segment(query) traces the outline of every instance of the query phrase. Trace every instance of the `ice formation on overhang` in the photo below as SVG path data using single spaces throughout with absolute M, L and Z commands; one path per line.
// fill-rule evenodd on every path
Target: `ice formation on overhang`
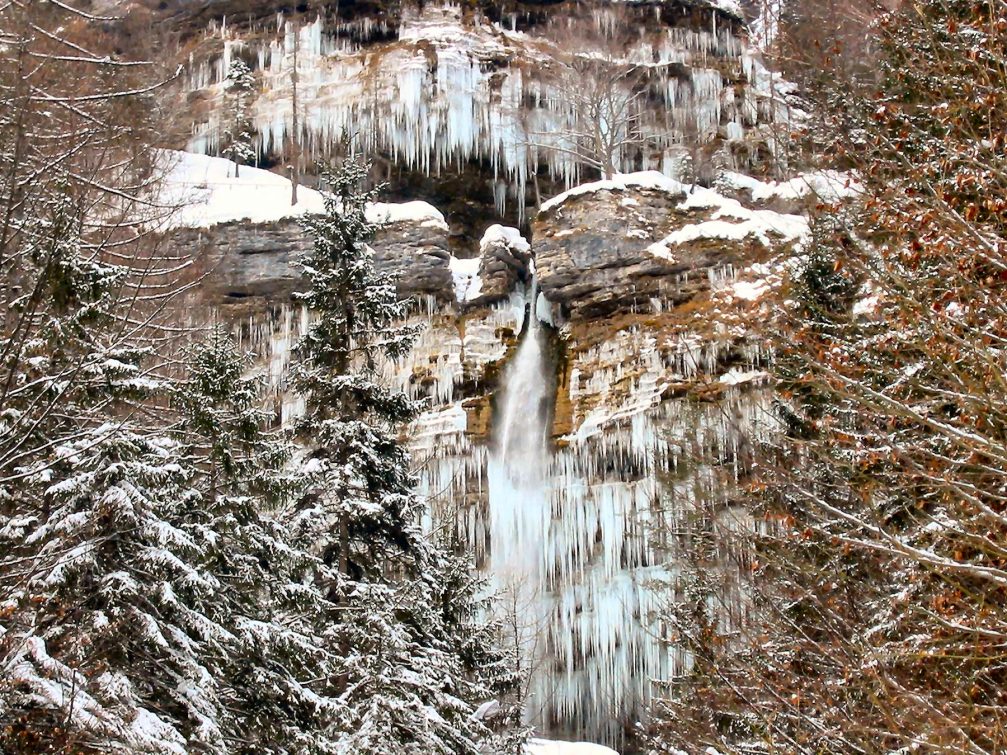
M 374 30 L 363 21 L 329 26 L 320 18 L 299 28 L 280 17 L 272 40 L 245 40 L 222 32 L 218 58 L 191 62 L 187 88 L 206 91 L 218 103 L 229 62 L 236 53 L 256 62 L 261 91 L 253 110 L 260 154 L 274 158 L 289 153 L 293 117 L 291 72 L 297 58 L 299 133 L 295 135 L 303 155 L 322 156 L 348 136 L 366 153 L 387 155 L 395 164 L 433 175 L 459 170 L 470 160 L 488 166 L 499 179 L 498 205 L 515 200 L 522 211 L 530 173 L 543 164 L 551 177 L 571 187 L 582 180 L 583 164 L 573 153 L 574 105 L 562 82 L 545 75 L 564 54 L 546 35 L 532 36 L 464 14 L 457 6 L 425 5 L 421 10 L 404 8 L 396 42 L 357 43 Z M 790 116 L 783 82 L 769 74 L 739 34 L 737 26 L 713 12 L 706 29 L 655 23 L 661 34 L 646 36 L 616 52 L 585 49 L 580 55 L 604 57 L 610 64 L 642 72 L 635 80 L 645 91 L 633 120 L 634 142 L 619 150 L 615 167 L 622 171 L 655 169 L 677 177 L 696 148 L 715 139 L 740 140 Z M 194 126 L 190 150 L 218 154 L 223 131 L 219 107 Z M 592 19 L 598 33 L 606 34 L 612 19 L 604 12 L 596 12 Z M 655 14 L 672 12 L 658 4 Z

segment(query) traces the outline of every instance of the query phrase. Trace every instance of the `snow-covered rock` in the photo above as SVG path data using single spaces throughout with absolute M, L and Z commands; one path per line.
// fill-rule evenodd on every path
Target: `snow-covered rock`
M 863 192 L 863 186 L 855 175 L 830 170 L 800 174 L 784 181 L 764 181 L 735 171 L 725 171 L 718 177 L 717 186 L 722 192 L 736 197 L 756 206 L 793 213 L 801 211 L 809 200 L 815 202 L 833 203 L 849 199 Z
M 676 180 L 666 176 L 658 171 L 642 171 L 628 174 L 619 174 L 611 178 L 579 185 L 560 194 L 544 202 L 540 208 L 540 213 L 546 213 L 553 209 L 562 205 L 572 198 L 604 191 L 649 190 L 659 191 L 674 195 L 686 194 L 688 187 Z
M 210 227 L 214 225 L 242 221 L 252 224 L 265 224 L 325 211 L 321 192 L 304 186 L 298 187 L 298 203 L 291 205 L 291 181 L 273 172 L 249 166 L 236 167 L 230 160 L 174 150 L 162 150 L 154 155 L 158 168 L 166 171 L 156 194 L 156 200 L 164 210 L 165 227 Z M 418 225 L 448 231 L 443 215 L 428 202 L 411 201 L 404 203 L 373 203 L 367 207 L 367 220 L 381 224 L 413 223 Z
M 160 151 L 154 159 L 168 171 L 153 197 L 162 210 L 159 230 L 171 233 L 177 249 L 192 254 L 208 273 L 204 289 L 215 293 L 218 301 L 246 301 L 250 296 L 283 300 L 299 285 L 300 275 L 292 264 L 312 243 L 298 222 L 304 214 L 324 212 L 322 193 L 304 186 L 298 188 L 298 203 L 292 206 L 290 180 L 269 171 L 242 165 L 236 178 L 234 164 L 228 160 L 176 151 Z M 372 245 L 379 268 L 395 277 L 402 295 L 428 295 L 452 301 L 455 292 L 447 225 L 441 212 L 425 201 L 402 203 L 373 203 L 367 207 L 367 218 L 380 226 Z
M 710 287 L 710 274 L 751 257 L 753 244 L 771 249 L 800 244 L 809 232 L 805 216 L 751 208 L 714 190 L 684 185 L 655 172 L 642 172 L 582 185 L 545 203 L 533 225 L 534 247 L 539 284 L 545 296 L 572 319 L 588 319 L 618 312 L 636 312 L 682 305 Z
M 497 224 L 493 224 L 485 231 L 479 245 L 480 255 L 479 274 L 483 282 L 480 293 L 480 299 L 483 303 L 506 299 L 520 281 L 526 281 L 530 275 L 531 246 L 518 229 Z

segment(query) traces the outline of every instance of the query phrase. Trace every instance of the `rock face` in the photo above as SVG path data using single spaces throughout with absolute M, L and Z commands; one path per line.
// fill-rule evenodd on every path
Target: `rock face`
M 808 228 L 803 218 L 755 208 L 710 190 L 689 188 L 665 177 L 645 173 L 579 187 L 547 204 L 534 221 L 531 244 L 516 229 L 495 225 L 481 238 L 479 258 L 451 258 L 447 228 L 431 208 L 419 213 L 394 205 L 399 220 L 385 226 L 372 244 L 382 269 L 400 273 L 400 292 L 422 296 L 410 319 L 420 333 L 410 354 L 380 366 L 384 380 L 430 407 L 402 434 L 418 463 L 418 489 L 437 520 L 471 547 L 481 568 L 496 569 L 504 553 L 523 565 L 521 637 L 535 636 L 533 695 L 541 702 L 533 720 L 543 733 L 622 745 L 622 723 L 643 718 L 652 693 L 648 681 L 686 672 L 690 658 L 662 635 L 658 611 L 669 596 L 677 596 L 674 531 L 699 516 L 725 527 L 747 526 L 747 514 L 730 503 L 744 473 L 747 438 L 767 431 L 762 353 L 744 323 L 760 314 L 762 296 L 781 280 L 779 262 Z M 300 408 L 286 393 L 284 378 L 291 347 L 306 322 L 288 297 L 297 285 L 288 263 L 308 243 L 292 217 L 268 223 L 230 222 L 175 231 L 177 244 L 197 245 L 213 270 L 203 291 L 215 301 L 247 302 L 242 344 L 260 352 L 282 420 L 290 420 Z M 537 327 L 541 344 L 533 382 L 549 403 L 539 418 L 546 448 L 534 494 L 515 491 L 502 474 L 500 405 L 516 358 L 539 316 L 555 325 Z M 745 606 L 726 562 L 717 564 L 726 627 L 739 621 Z M 464 295 L 459 296 L 460 267 L 469 272 Z M 209 198 L 206 214 L 220 205 L 220 191 Z M 517 589 L 494 571 L 502 590 Z M 520 415 L 513 433 L 532 424 Z M 539 290 L 531 277 L 533 252 Z
M 560 305 L 562 313 L 571 319 L 586 319 L 650 307 L 653 299 L 688 297 L 692 287 L 703 282 L 703 277 L 694 275 L 692 284 L 683 281 L 682 274 L 700 272 L 725 260 L 725 251 L 716 248 L 707 254 L 672 262 L 647 251 L 648 245 L 701 214 L 700 210 L 676 210 L 685 196 L 672 190 L 656 189 L 629 190 L 614 187 L 603 189 L 554 207 L 538 215 L 533 222 L 536 267 L 540 288 L 547 299 Z
M 263 165 L 283 160 L 293 123 L 289 84 L 296 55 L 302 109 L 297 138 L 304 156 L 326 155 L 349 134 L 407 197 L 434 201 L 428 182 L 448 186 L 460 220 L 443 220 L 392 223 L 372 243 L 381 269 L 399 274 L 399 292 L 421 298 L 410 320 L 421 332 L 410 355 L 381 367 L 385 381 L 428 403 L 428 411 L 403 432 L 416 460 L 419 490 L 438 521 L 471 547 L 481 568 L 503 553 L 519 554 L 532 588 L 533 605 L 514 603 L 514 622 L 535 633 L 530 719 L 544 735 L 600 741 L 622 748 L 626 727 L 645 716 L 652 681 L 686 673 L 691 659 L 668 636 L 657 612 L 670 600 L 681 600 L 675 533 L 695 521 L 747 527 L 746 513 L 731 504 L 746 471 L 746 439 L 765 430 L 763 353 L 745 324 L 762 313 L 762 296 L 780 281 L 782 261 L 808 230 L 802 217 L 771 211 L 796 209 L 805 195 L 794 186 L 772 185 L 735 174 L 721 192 L 695 187 L 691 178 L 758 168 L 776 143 L 772 125 L 789 118 L 787 98 L 748 44 L 731 0 L 684 0 L 598 5 L 585 15 L 583 4 L 561 1 L 504 15 L 495 2 L 455 5 L 402 3 L 394 17 L 354 4 L 361 12 L 275 19 L 255 4 L 248 27 L 215 25 L 194 46 L 185 84 L 192 107 L 189 150 L 213 154 L 222 147 L 221 84 L 232 55 L 253 62 L 261 91 L 253 110 Z M 252 300 L 240 333 L 261 354 L 284 421 L 299 409 L 284 398 L 283 369 L 306 318 L 288 299 L 299 284 L 288 263 L 308 243 L 292 218 L 233 222 L 175 231 L 177 243 L 197 249 L 212 272 L 204 288 L 213 302 Z M 577 120 L 551 73 L 569 63 L 569 51 L 648 71 L 635 101 L 646 105 L 636 124 L 647 136 L 616 156 L 617 169 L 644 173 L 581 186 L 596 174 L 573 157 L 577 146 L 541 136 L 568 133 Z M 501 476 L 501 401 L 529 332 L 540 338 L 529 394 L 546 396 L 502 436 L 534 426 L 546 448 L 534 496 L 516 495 Z M 717 562 L 723 625 L 732 626 L 744 611 L 744 598 L 732 586 L 729 566 Z M 494 225 L 474 249 L 489 212 L 525 229 L 526 210 L 558 187 L 571 190 L 545 203 L 531 222 L 531 245 L 514 229 Z M 196 19 L 236 3 L 203 0 Z M 628 41 L 612 31 L 622 24 L 616 4 L 630 16 Z M 213 195 L 230 208 L 236 203 L 220 190 Z
M 208 272 L 206 290 L 221 301 L 263 297 L 275 302 L 288 299 L 301 283 L 294 261 L 310 247 L 311 241 L 296 219 L 286 219 L 266 224 L 235 221 L 206 228 L 188 228 L 175 230 L 172 235 L 173 244 L 181 252 L 193 255 Z M 451 257 L 447 229 L 401 220 L 383 227 L 371 243 L 379 270 L 395 277 L 397 288 L 401 296 L 431 296 L 443 301 L 451 301 L 454 297 L 449 261 Z
M 744 261 L 757 258 L 761 249 L 775 242 L 792 242 L 806 230 L 801 217 L 747 208 L 738 201 L 709 190 L 688 187 L 653 173 L 641 173 L 586 185 L 546 203 L 533 222 L 534 252 L 540 290 L 567 321 L 589 320 L 614 315 L 657 313 L 677 307 L 710 289 L 715 280 Z
M 431 296 L 441 301 L 453 301 L 454 294 L 449 262 L 452 255 L 449 248 L 447 231 L 443 228 L 420 224 L 408 221 L 402 221 L 383 227 L 372 242 L 378 269 L 395 277 L 397 289 L 401 296 Z
M 262 91 L 252 109 L 263 164 L 283 164 L 294 123 L 290 86 L 292 69 L 297 59 L 301 115 L 296 136 L 307 159 L 329 154 L 350 137 L 360 152 L 378 157 L 401 197 L 417 196 L 397 179 L 403 171 L 447 181 L 462 173 L 470 177 L 480 199 L 491 196 L 498 215 L 520 226 L 539 193 L 571 187 L 598 175 L 576 157 L 583 152 L 580 137 L 587 128 L 563 72 L 572 52 L 607 60 L 622 71 L 646 70 L 646 76 L 634 78 L 632 102 L 646 103 L 631 117 L 634 136 L 606 158 L 617 170 L 658 169 L 669 175 L 711 175 L 716 163 L 750 171 L 773 155 L 773 124 L 790 117 L 787 99 L 747 45 L 739 6 L 725 0 L 661 0 L 645 3 L 598 3 L 592 8 L 571 0 L 511 7 L 491 0 L 459 6 L 439 3 L 308 4 L 319 12 L 279 18 L 270 12 L 278 3 L 243 3 L 241 12 L 224 15 L 232 3 L 198 3 L 186 23 L 193 51 L 184 84 L 191 108 L 190 151 L 219 154 L 226 138 L 226 118 L 222 113 L 222 84 L 232 56 L 242 56 L 254 69 Z M 189 25 L 207 23 L 203 36 Z M 469 196 L 457 196 L 459 212 Z M 452 223 L 455 212 L 441 202 Z

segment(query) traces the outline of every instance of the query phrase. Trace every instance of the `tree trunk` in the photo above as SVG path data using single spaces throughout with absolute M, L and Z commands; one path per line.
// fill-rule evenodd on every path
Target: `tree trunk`
M 290 167 L 291 191 L 291 206 L 296 205 L 298 201 L 297 191 L 300 178 L 299 174 L 300 152 L 298 140 L 299 136 L 298 105 L 297 87 L 298 79 L 299 28 L 295 28 L 294 37 L 293 66 L 291 75 L 292 87 L 292 120 L 291 143 L 291 153 L 292 163 Z
M 339 570 L 341 574 L 348 575 L 349 547 L 349 531 L 348 522 L 345 516 L 340 519 L 339 528 L 340 555 L 339 556 Z

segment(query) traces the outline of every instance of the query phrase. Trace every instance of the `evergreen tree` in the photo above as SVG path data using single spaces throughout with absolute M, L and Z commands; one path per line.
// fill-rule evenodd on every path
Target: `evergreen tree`
M 167 435 L 167 383 L 156 377 L 158 308 L 170 294 L 178 259 L 164 261 L 150 236 L 136 233 L 146 218 L 140 197 L 149 163 L 142 95 L 155 85 L 142 74 L 147 68 L 89 52 L 111 44 L 105 33 L 114 24 L 64 4 L 14 3 L 0 8 L 4 42 L 0 47 L 0 374 L 0 751 L 7 753 L 63 752 L 126 753 L 232 753 L 238 722 L 253 715 L 236 707 L 231 673 L 234 651 L 248 634 L 239 617 L 227 618 L 225 571 L 212 561 L 217 530 L 197 520 L 208 493 L 185 445 Z
M 155 399 L 165 386 L 141 369 L 148 351 L 122 335 L 120 291 L 128 271 L 95 259 L 81 238 L 82 212 L 70 196 L 53 193 L 38 208 L 51 214 L 20 223 L 19 278 L 28 293 L 13 308 L 21 324 L 2 339 L 7 381 L 0 444 L 5 473 L 0 495 L 0 670 L 0 750 L 13 753 L 52 750 L 111 752 L 227 752 L 219 723 L 226 717 L 218 680 L 206 659 L 221 655 L 230 633 L 207 616 L 220 584 L 198 565 L 209 541 L 182 525 L 187 511 L 199 501 L 177 443 L 135 426 L 128 418 L 129 406 Z
M 366 219 L 365 208 L 377 192 L 357 190 L 367 174 L 362 164 L 350 162 L 338 173 L 325 172 L 322 177 L 332 192 L 326 199 L 326 214 L 303 221 L 315 244 L 302 265 L 309 289 L 299 297 L 314 318 L 295 351 L 299 359 L 292 372 L 292 386 L 305 397 L 306 411 L 296 422 L 296 433 L 310 451 L 302 470 L 310 484 L 302 503 L 299 523 L 312 530 L 310 535 L 323 559 L 345 578 L 379 580 L 391 575 L 415 573 L 428 554 L 419 526 L 419 506 L 412 492 L 407 456 L 395 435 L 397 426 L 413 418 L 418 408 L 414 401 L 381 383 L 376 370 L 380 359 L 396 359 L 409 351 L 416 331 L 399 324 L 407 313 L 407 304 L 398 299 L 394 285 L 376 271 L 368 242 L 377 228 Z
M 376 229 L 365 217 L 365 208 L 376 192 L 358 190 L 367 173 L 364 165 L 350 161 L 338 173 L 322 172 L 329 189 L 325 215 L 304 221 L 315 242 L 302 267 L 310 287 L 301 297 L 314 319 L 296 351 L 300 361 L 293 371 L 293 384 L 305 397 L 306 410 L 295 427 L 307 450 L 301 469 L 308 486 L 296 513 L 296 525 L 334 575 L 325 585 L 329 599 L 337 606 L 325 638 L 339 659 L 330 694 L 340 701 L 335 730 L 340 751 L 376 754 L 409 753 L 475 754 L 486 731 L 471 718 L 473 703 L 489 694 L 468 666 L 482 660 L 460 635 L 470 630 L 460 617 L 468 610 L 469 585 L 460 591 L 447 585 L 443 555 L 425 539 L 420 527 L 421 506 L 413 494 L 407 454 L 396 439 L 396 428 L 414 416 L 416 403 L 378 382 L 378 360 L 398 358 L 410 348 L 416 332 L 399 324 L 408 310 L 389 281 L 375 270 L 368 242 Z
M 26 471 L 18 486 L 38 502 L 34 508 L 6 521 L 0 531 L 4 549 L 4 631 L 0 643 L 3 680 L 0 690 L 0 715 L 6 724 L 0 735 L 4 753 L 51 751 L 184 753 L 192 751 L 227 753 L 220 725 L 226 716 L 218 678 L 204 660 L 222 653 L 230 634 L 207 616 L 206 606 L 221 589 L 214 578 L 196 565 L 207 543 L 174 524 L 198 501 L 171 440 L 146 437 L 121 424 L 107 424 L 83 434 L 78 440 L 57 445 L 49 458 Z
M 241 58 L 235 57 L 231 61 L 224 84 L 225 102 L 225 112 L 228 118 L 224 134 L 225 148 L 222 154 L 235 163 L 235 178 L 239 177 L 240 165 L 255 159 L 255 150 L 253 146 L 254 131 L 249 112 L 250 102 L 255 86 L 255 78 L 249 67 Z
M 213 605 L 213 618 L 227 628 L 231 636 L 217 662 L 230 715 L 225 735 L 232 753 L 323 753 L 333 751 L 325 732 L 336 704 L 313 690 L 332 671 L 333 663 L 316 632 L 329 608 L 315 584 L 315 576 L 322 567 L 312 556 L 292 545 L 273 514 L 281 509 L 298 488 L 287 467 L 292 447 L 284 433 L 264 431 L 270 415 L 259 408 L 261 381 L 243 375 L 247 365 L 230 337 L 219 326 L 191 350 L 187 379 L 174 387 L 173 400 L 181 415 L 174 432 L 186 450 L 186 461 L 198 470 L 192 484 L 202 497 L 187 519 L 187 525 L 208 545 L 200 563 L 222 586 L 220 601 Z

